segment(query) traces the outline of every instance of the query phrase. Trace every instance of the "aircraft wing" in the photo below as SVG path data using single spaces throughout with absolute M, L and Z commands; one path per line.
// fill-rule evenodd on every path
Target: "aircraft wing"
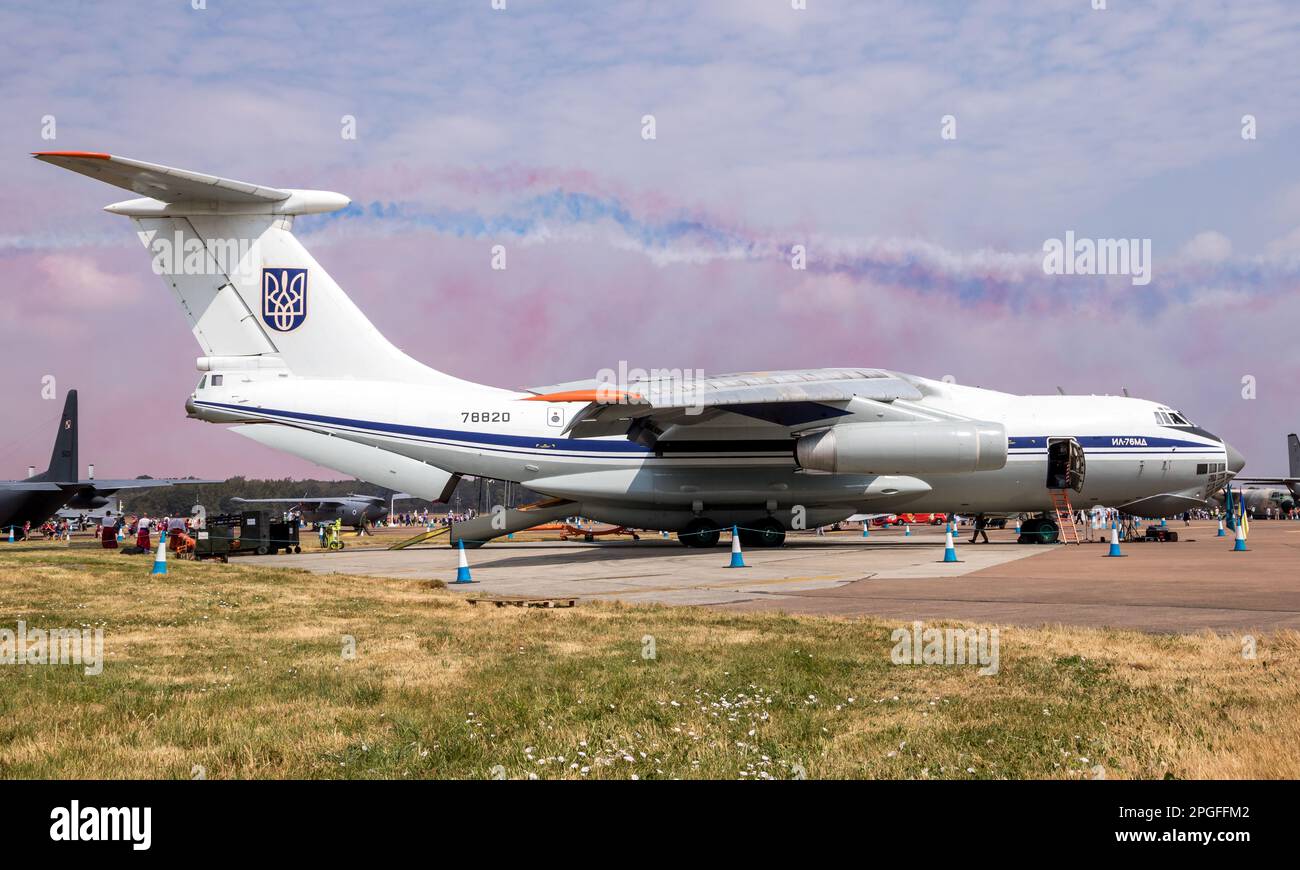
M 0 483 L 0 491 L 15 492 L 24 492 L 57 491 L 63 488 L 57 484 L 50 482 L 28 481 L 5 481 Z
M 1254 478 L 1234 477 L 1230 483 L 1234 485 L 1264 485 L 1285 486 L 1289 487 L 1300 484 L 1300 477 Z
M 101 494 L 111 494 L 119 490 L 130 489 L 145 489 L 163 486 L 225 483 L 224 480 L 210 480 L 185 478 L 177 479 L 173 478 L 153 479 L 146 478 L 117 480 L 105 479 L 89 479 L 72 482 L 58 483 L 59 488 L 68 489 L 92 489 Z
M 909 382 L 889 372 L 871 369 L 817 369 L 742 373 L 688 380 L 633 381 L 623 390 L 611 389 L 609 384 L 595 381 L 569 383 L 536 390 L 529 400 L 557 402 L 588 401 L 570 420 L 564 432 L 578 438 L 627 434 L 637 421 L 660 431 L 672 426 L 698 425 L 728 412 L 768 424 L 794 426 L 847 415 L 844 405 L 856 398 L 887 402 L 899 399 L 918 400 L 923 395 Z
M 238 497 L 233 497 L 230 502 L 244 504 L 277 504 L 314 505 L 319 508 L 328 507 L 342 507 L 345 500 L 337 497 L 274 498 L 262 499 L 246 499 Z

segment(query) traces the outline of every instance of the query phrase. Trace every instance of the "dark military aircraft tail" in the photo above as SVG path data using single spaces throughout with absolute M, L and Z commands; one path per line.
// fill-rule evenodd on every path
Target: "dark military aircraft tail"
M 1295 432 L 1288 436 L 1289 462 L 1289 474 L 1291 478 L 1300 478 L 1300 439 Z
M 45 472 L 34 477 L 32 481 L 42 481 L 65 482 L 78 480 L 78 410 L 76 390 L 68 390 L 48 468 Z

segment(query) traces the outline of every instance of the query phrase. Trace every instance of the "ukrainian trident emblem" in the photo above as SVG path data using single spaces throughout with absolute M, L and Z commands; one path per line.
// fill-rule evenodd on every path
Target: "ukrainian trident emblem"
M 262 283 L 262 318 L 266 325 L 279 332 L 289 332 L 300 326 L 305 321 L 307 292 L 307 269 L 283 268 L 268 268 L 263 268 Z

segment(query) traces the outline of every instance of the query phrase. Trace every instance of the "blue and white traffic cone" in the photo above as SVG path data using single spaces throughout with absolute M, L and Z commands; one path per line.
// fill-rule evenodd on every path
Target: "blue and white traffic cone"
M 1021 533 L 1021 522 L 1017 519 L 1015 527 L 1015 532 L 1018 537 Z
M 15 543 L 14 525 L 10 525 L 8 533 L 8 543 Z
M 1223 521 L 1221 517 L 1218 521 L 1217 537 L 1221 537 L 1226 536 L 1226 533 Z
M 1160 527 L 1162 528 L 1166 528 L 1167 526 L 1167 522 L 1166 518 L 1162 517 L 1160 521 Z
M 456 578 L 454 582 L 460 584 L 473 582 L 465 551 L 463 540 L 458 540 L 458 565 Z
M 166 546 L 164 541 L 160 538 L 156 551 L 155 558 L 151 572 L 151 575 L 167 575 L 166 552 Z
M 951 525 L 946 529 L 945 542 L 945 550 L 943 562 L 948 563 L 954 563 L 959 561 L 956 554 L 953 535 Z
M 1236 524 L 1234 547 L 1232 549 L 1233 552 L 1243 552 L 1248 550 L 1245 536 L 1244 525 L 1239 518 Z
M 1120 549 L 1118 528 L 1116 522 L 1112 521 L 1111 528 L 1111 541 L 1109 551 L 1107 557 L 1121 557 L 1124 555 Z
M 120 527 L 118 527 L 116 535 L 117 544 L 121 544 L 124 538 L 123 533 Z
M 904 535 L 906 536 L 910 536 L 911 534 L 910 529 L 910 525 L 905 525 L 905 531 Z
M 738 531 L 737 527 L 733 525 L 731 552 L 731 556 L 729 568 L 742 568 L 747 567 L 744 562 Z
M 863 526 L 863 530 L 862 537 L 865 538 L 869 537 L 869 521 L 864 521 Z
M 664 540 L 669 538 L 669 534 L 667 530 L 662 530 L 661 532 L 661 536 Z

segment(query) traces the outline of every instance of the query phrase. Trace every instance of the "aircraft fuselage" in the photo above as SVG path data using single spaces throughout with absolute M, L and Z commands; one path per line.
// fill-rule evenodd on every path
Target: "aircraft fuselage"
M 761 426 L 744 419 L 670 428 L 651 447 L 621 437 L 575 438 L 563 428 L 582 404 L 533 401 L 531 394 L 486 388 L 448 391 L 445 387 L 306 379 L 249 371 L 226 374 L 220 387 L 206 377 L 187 405 L 192 416 L 223 423 L 270 422 L 322 433 L 391 451 L 448 471 L 518 482 L 547 495 L 580 501 L 584 515 L 614 523 L 673 529 L 704 513 L 726 524 L 766 513 L 779 517 L 801 508 L 812 526 L 861 512 L 952 511 L 960 513 L 1042 511 L 1052 508 L 1047 481 L 1048 441 L 1072 437 L 1083 447 L 1088 467 L 1082 491 L 1069 493 L 1075 507 L 1116 506 L 1167 493 L 1201 501 L 1224 482 L 1229 458 L 1223 440 L 1195 426 L 1167 426 L 1158 421 L 1159 403 L 1112 396 L 1021 396 L 904 376 L 926 388 L 922 400 L 891 403 L 854 399 L 835 423 L 889 419 L 889 415 L 991 421 L 1005 425 L 1009 445 L 1006 466 L 996 470 L 951 474 L 827 474 L 801 470 L 792 454 L 795 437 L 817 426 Z

